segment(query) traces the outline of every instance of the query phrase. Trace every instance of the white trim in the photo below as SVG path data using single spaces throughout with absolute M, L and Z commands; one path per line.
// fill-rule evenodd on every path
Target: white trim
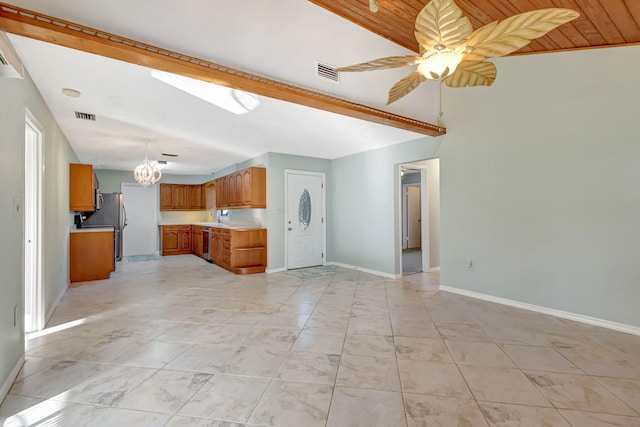
M 435 272 L 440 272 L 440 267 L 438 266 L 436 267 L 434 267 L 429 270 L 430 273 Z
M 583 323 L 632 334 L 636 335 L 640 335 L 640 327 L 618 323 L 606 320 L 583 315 L 541 306 L 508 299 L 457 288 L 441 285 L 439 290 L 482 300 L 523 309 Z
M 287 222 L 288 198 L 288 178 L 289 174 L 305 175 L 310 176 L 316 176 L 321 178 L 321 192 L 322 210 L 321 214 L 323 219 L 321 231 L 322 261 L 322 265 L 327 265 L 327 251 L 326 244 L 327 240 L 326 235 L 327 218 L 326 209 L 327 204 L 326 199 L 326 174 L 323 172 L 316 172 L 286 169 L 284 171 L 284 251 L 284 260 L 285 266 L 283 271 L 288 270 L 288 235 L 287 231 L 288 226 Z
M 342 263 L 338 262 L 327 262 L 327 265 L 333 265 L 353 270 L 360 271 L 371 274 L 381 276 L 386 278 L 397 279 L 402 277 L 401 275 L 382 272 L 356 266 Z
M 44 128 L 31 111 L 25 107 L 25 154 L 24 158 L 25 180 L 25 186 L 27 181 L 26 173 L 31 173 L 35 183 L 34 207 L 36 211 L 30 214 L 24 211 L 23 235 L 27 234 L 27 221 L 29 216 L 34 215 L 30 224 L 34 229 L 32 250 L 28 251 L 26 245 L 26 235 L 23 240 L 23 304 L 21 309 L 23 330 L 31 332 L 43 329 L 45 325 L 45 291 L 43 279 L 43 274 L 45 270 L 44 261 L 44 229 L 45 225 L 44 216 L 44 188 L 45 144 L 45 133 Z M 33 130 L 38 137 L 34 147 L 35 165 L 36 171 L 26 166 L 27 158 L 27 146 L 26 135 L 27 127 Z M 25 269 L 28 255 L 31 260 L 32 265 L 35 269 L 33 281 L 27 284 Z M 28 303 L 31 311 L 30 324 L 26 324 L 25 311 Z M 32 301 L 26 301 L 24 297 L 27 293 L 28 286 Z M 26 207 L 27 192 L 25 188 L 25 199 L 23 203 Z
M 266 271 L 267 274 L 269 274 L 283 272 L 288 271 L 283 267 L 281 268 L 277 268 L 271 269 L 267 268 Z
M 0 402 L 2 402 L 5 398 L 9 392 L 13 384 L 24 364 L 25 360 L 23 354 L 17 362 L 0 388 Z
M 421 254 L 422 272 L 430 272 L 430 249 L 431 245 L 430 238 L 429 197 L 427 176 L 428 166 L 420 163 L 403 163 L 396 165 L 400 188 L 398 192 L 397 205 L 399 208 L 397 219 L 396 237 L 399 235 L 396 259 L 397 267 L 399 271 L 398 277 L 402 277 L 403 273 L 402 262 L 402 254 L 404 234 L 403 229 L 404 217 L 403 213 L 404 201 L 404 189 L 406 185 L 418 185 L 416 184 L 402 184 L 402 169 L 420 169 L 420 185 L 421 221 Z

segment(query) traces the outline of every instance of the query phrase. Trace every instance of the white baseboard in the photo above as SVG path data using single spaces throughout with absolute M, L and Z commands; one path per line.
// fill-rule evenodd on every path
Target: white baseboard
M 583 315 L 531 304 L 522 302 L 480 293 L 472 291 L 441 285 L 440 290 L 482 300 L 523 309 L 583 323 L 636 335 L 640 335 L 640 327 L 618 323 L 606 320 Z
M 24 364 L 25 358 L 24 360 L 24 355 L 22 355 L 0 388 L 0 403 L 3 401 L 10 390 L 20 370 Z
M 45 319 L 45 325 L 48 323 L 58 305 L 68 288 L 69 287 L 62 289 L 62 290 L 56 298 L 54 302 L 46 314 Z
M 434 267 L 429 270 L 429 272 L 440 272 L 440 267 L 438 266 L 439 267 Z
M 267 274 L 269 274 L 281 272 L 285 272 L 287 270 L 284 267 L 282 268 L 275 268 L 271 269 L 267 268 L 266 271 Z
M 337 262 L 328 262 L 327 265 L 333 265 L 345 268 L 363 272 L 384 277 L 387 278 L 396 279 L 401 277 L 401 275 L 387 273 L 369 269 L 356 266 Z

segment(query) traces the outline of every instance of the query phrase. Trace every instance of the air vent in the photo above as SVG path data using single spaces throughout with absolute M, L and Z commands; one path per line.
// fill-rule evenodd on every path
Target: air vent
M 95 114 L 93 114 L 78 112 L 76 110 L 75 115 L 75 116 L 77 119 L 84 120 L 94 121 L 97 119 L 96 118 Z
M 316 73 L 319 78 L 326 79 L 335 82 L 339 82 L 339 76 L 334 67 L 324 63 L 317 61 L 316 64 L 317 64 Z
M 6 60 L 4 56 L 1 51 L 0 54 L 0 64 L 1 66 L 5 66 L 9 65 L 9 63 L 7 59 Z
M 178 156 L 177 154 L 165 153 L 160 154 L 163 156 L 172 157 L 176 157 Z

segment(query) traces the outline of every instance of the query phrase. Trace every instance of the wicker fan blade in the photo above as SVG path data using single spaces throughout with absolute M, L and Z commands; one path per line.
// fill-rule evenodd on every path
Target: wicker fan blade
M 452 49 L 462 44 L 465 40 L 473 31 L 470 21 L 462 15 L 462 10 L 455 4 L 453 0 L 431 0 L 421 11 L 416 18 L 415 29 L 415 36 L 419 44 L 426 50 L 434 50 L 434 46 L 441 45 L 449 49 Z
M 391 57 L 387 57 L 374 60 L 345 67 L 336 68 L 336 71 L 341 72 L 346 72 L 367 71 L 402 67 L 412 65 L 420 62 L 424 59 L 419 56 L 395 56 Z
M 417 71 L 415 71 L 399 81 L 390 89 L 389 94 L 387 105 L 392 103 L 396 101 L 404 96 L 413 90 L 421 83 L 425 81 L 426 79 L 422 74 Z
M 495 66 L 493 63 L 486 61 L 481 62 L 471 61 L 464 61 L 459 64 L 454 73 L 444 80 L 448 87 L 484 86 L 491 86 L 495 80 L 497 75 L 497 71 Z
M 473 48 L 464 59 L 471 61 L 479 61 L 489 58 L 507 55 L 527 45 L 532 40 L 542 36 L 559 26 L 578 17 L 579 13 L 571 9 L 552 8 L 532 11 L 516 15 L 506 19 L 488 24 L 474 31 L 468 38 L 466 46 Z

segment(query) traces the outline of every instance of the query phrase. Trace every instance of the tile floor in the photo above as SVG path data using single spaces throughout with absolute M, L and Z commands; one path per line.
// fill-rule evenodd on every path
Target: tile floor
M 285 273 L 237 277 L 190 255 L 145 262 L 122 263 L 111 279 L 68 290 L 42 336 L 28 340 L 26 364 L 0 410 L 1 426 L 45 425 L 50 426 L 333 426 L 400 427 L 429 426 L 640 426 L 640 337 L 625 334 L 438 291 L 439 276 L 418 273 L 395 281 L 353 271 L 302 279 Z

